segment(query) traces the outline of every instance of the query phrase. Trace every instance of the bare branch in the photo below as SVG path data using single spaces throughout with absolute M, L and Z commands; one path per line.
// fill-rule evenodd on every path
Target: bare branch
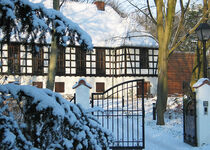
M 59 10 L 60 9 L 66 0 L 63 0 L 59 6 Z
M 146 34 L 144 35 L 132 35 L 124 37 L 120 36 L 116 36 L 111 38 L 112 40 L 116 39 L 114 40 L 119 39 L 125 39 L 123 40 L 137 37 L 148 37 L 154 39 L 158 44 L 158 38 L 157 40 L 154 36 Z
M 176 48 L 186 40 L 189 36 L 191 34 L 196 30 L 199 25 L 205 21 L 206 21 L 206 15 L 210 13 L 210 9 L 209 8 L 200 20 L 187 34 L 181 38 L 179 42 L 177 42 L 177 44 L 172 47 L 169 51 L 169 56 L 173 53 Z
M 151 12 L 149 1 L 150 0 L 147 0 L 147 6 L 149 13 L 150 16 L 152 21 L 156 26 L 157 24 L 157 22 L 154 18 Z
M 187 9 L 189 6 L 191 0 L 188 0 L 187 4 L 184 11 L 186 14 Z
M 181 12 L 185 12 L 183 11 L 184 9 L 183 0 L 180 0 L 180 2 Z
M 137 6 L 134 4 L 129 0 L 127 0 L 129 4 L 136 8 L 136 9 L 142 13 L 151 20 L 152 20 L 152 22 L 154 23 L 156 22 L 153 22 L 153 20 L 150 16 L 150 15 L 147 14 L 143 11 Z M 157 21 L 156 23 L 157 24 Z
M 183 27 L 185 17 L 184 19 L 184 17 L 188 7 L 189 7 L 190 1 L 191 0 L 188 0 L 188 2 L 185 8 L 184 9 L 183 0 L 180 0 L 181 14 L 180 19 L 176 32 L 172 41 L 171 47 L 172 46 L 173 47 L 178 39 L 178 37 L 181 31 L 182 26 Z

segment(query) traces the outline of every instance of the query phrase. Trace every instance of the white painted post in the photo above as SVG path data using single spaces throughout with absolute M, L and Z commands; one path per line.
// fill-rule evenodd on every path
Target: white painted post
M 196 111 L 197 117 L 197 134 L 198 146 L 201 146 L 205 144 L 210 144 L 210 83 L 209 79 L 205 78 L 201 78 L 197 83 L 192 86 L 195 88 L 196 88 L 196 105 L 197 113 Z
M 90 108 L 90 89 L 93 87 L 89 84 L 88 84 L 84 78 L 80 78 L 78 82 L 71 88 L 76 89 L 76 103 L 79 104 L 80 104 L 86 109 Z

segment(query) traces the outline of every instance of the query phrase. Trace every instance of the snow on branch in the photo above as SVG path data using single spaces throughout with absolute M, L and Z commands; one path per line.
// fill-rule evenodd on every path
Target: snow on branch
M 46 43 L 46 38 L 47 34 L 51 35 L 54 27 L 55 29 L 55 34 L 58 38 L 58 44 L 63 45 L 61 46 L 66 46 L 70 44 L 74 44 L 77 42 L 86 50 L 92 50 L 93 48 L 91 37 L 83 30 L 79 26 L 79 25 L 66 18 L 62 13 L 53 9 L 49 9 L 45 8 L 43 4 L 35 4 L 30 2 L 26 0 L 0 0 L 0 13 L 3 15 L 0 15 L 0 28 L 3 32 L 3 36 L 2 41 L 10 42 L 11 38 L 15 38 L 17 41 L 24 42 L 29 42 L 33 43 L 35 42 Z
M 92 114 L 88 112 L 79 105 L 76 105 L 66 100 L 59 94 L 52 91 L 48 89 L 40 89 L 32 86 L 26 85 L 22 85 L 9 84 L 5 85 L 0 85 L 0 149 L 72 149 L 90 149 L 94 150 L 107 149 L 113 140 L 112 132 L 103 128 Z M 22 110 L 18 112 L 19 108 Z

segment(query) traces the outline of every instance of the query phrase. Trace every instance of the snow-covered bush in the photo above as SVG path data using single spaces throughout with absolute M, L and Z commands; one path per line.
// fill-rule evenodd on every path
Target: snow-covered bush
M 0 85 L 0 149 L 43 149 L 86 149 L 94 150 L 95 149 L 107 149 L 109 145 L 112 141 L 113 137 L 111 133 L 100 126 L 99 122 L 89 113 L 79 105 L 76 105 L 67 101 L 59 94 L 51 91 L 47 89 L 39 89 L 33 86 L 23 85 L 8 84 L 6 85 Z M 18 107 L 22 117 L 16 117 L 15 111 L 8 107 L 8 103 L 12 102 Z

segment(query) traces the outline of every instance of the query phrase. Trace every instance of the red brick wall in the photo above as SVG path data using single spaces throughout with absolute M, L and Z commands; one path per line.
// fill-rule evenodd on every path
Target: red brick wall
M 168 64 L 168 94 L 173 94 L 177 93 L 182 94 L 183 92 L 182 87 L 183 81 L 185 81 L 189 82 L 191 78 L 191 75 L 193 66 L 194 58 L 195 54 L 191 53 L 184 53 L 179 52 L 175 53 L 174 53 L 170 56 Z

